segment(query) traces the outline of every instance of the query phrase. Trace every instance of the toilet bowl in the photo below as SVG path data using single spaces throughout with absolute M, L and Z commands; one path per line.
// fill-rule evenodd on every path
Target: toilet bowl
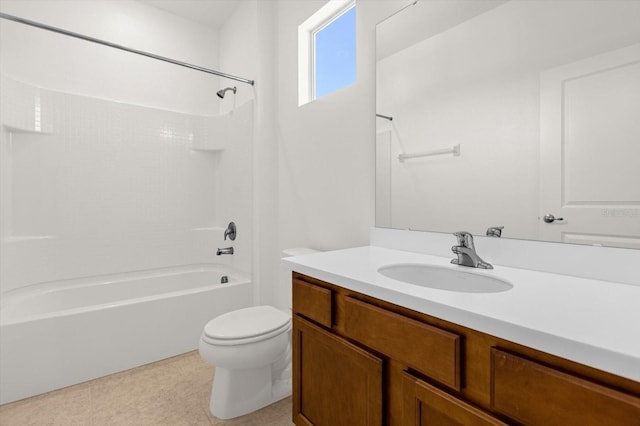
M 292 391 L 291 358 L 291 296 L 285 304 L 289 309 L 285 311 L 266 305 L 242 309 L 226 313 L 213 319 L 206 324 L 202 333 L 199 345 L 200 356 L 215 367 L 210 404 L 210 410 L 213 415 L 221 419 L 229 419 L 250 413 L 291 395 Z M 316 253 L 315 249 L 288 249 L 283 251 L 283 256 L 293 256 Z M 290 278 L 282 282 L 283 289 L 291 289 Z
M 211 388 L 211 399 L 209 409 L 213 415 L 221 419 L 229 419 L 250 413 L 291 395 L 291 281 L 290 273 L 288 278 L 284 279 L 279 287 L 283 296 L 281 305 L 286 311 L 267 305 L 241 309 L 224 314 L 209 321 L 202 332 L 198 349 L 202 358 L 216 367 Z M 286 249 L 282 252 L 283 256 L 298 256 L 318 252 L 307 248 Z
M 205 327 L 200 340 L 199 351 L 202 358 L 216 367 L 212 388 L 210 410 L 213 415 L 221 419 L 228 419 L 249 413 L 291 395 L 291 349 L 290 345 L 291 333 L 291 318 L 289 314 L 270 306 L 256 306 L 227 313 L 213 319 Z

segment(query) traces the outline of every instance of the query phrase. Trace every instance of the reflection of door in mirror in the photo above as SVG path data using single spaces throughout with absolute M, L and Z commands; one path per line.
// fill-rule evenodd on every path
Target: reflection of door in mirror
M 637 116 L 640 109 L 640 1 L 612 0 L 530 0 L 430 0 L 417 2 L 376 26 L 376 113 L 391 116 L 394 120 L 376 119 L 376 185 L 376 226 L 445 232 L 464 230 L 483 236 L 491 226 L 505 226 L 501 237 L 640 248 L 640 121 Z M 545 223 L 542 219 L 547 213 L 566 220 Z M 458 155 L 449 153 L 454 146 L 460 146 Z
M 640 43 L 632 46 L 620 49 L 542 72 L 540 82 L 541 133 L 540 146 L 541 157 L 540 218 L 540 237 L 545 240 L 635 248 L 640 248 L 640 80 Z M 564 219 L 548 223 L 541 219 L 547 213 Z

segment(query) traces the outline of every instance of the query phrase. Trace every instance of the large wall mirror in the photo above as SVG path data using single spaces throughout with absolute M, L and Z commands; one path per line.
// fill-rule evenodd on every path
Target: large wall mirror
M 502 237 L 634 248 L 640 247 L 640 0 L 419 0 L 377 25 L 376 70 L 376 226 L 446 232 L 463 230 L 484 236 L 488 228 L 502 226 Z

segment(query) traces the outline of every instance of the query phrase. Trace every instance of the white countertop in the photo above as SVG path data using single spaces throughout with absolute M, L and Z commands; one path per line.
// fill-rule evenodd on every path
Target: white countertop
M 372 246 L 284 258 L 283 262 L 288 268 L 303 274 L 504 339 L 640 382 L 640 286 L 548 273 L 495 265 L 493 270 L 481 270 L 451 264 L 449 258 Z M 451 268 L 463 268 L 470 272 L 498 277 L 510 282 L 514 287 L 508 291 L 496 293 L 466 293 L 426 288 L 387 278 L 376 271 L 382 266 L 403 263 L 421 263 Z

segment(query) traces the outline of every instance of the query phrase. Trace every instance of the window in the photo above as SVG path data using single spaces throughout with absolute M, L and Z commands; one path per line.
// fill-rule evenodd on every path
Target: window
M 315 32 L 312 37 L 313 43 L 313 86 L 314 92 L 312 98 L 316 99 L 355 82 L 356 76 L 355 37 L 355 4 L 350 8 Z
M 301 25 L 299 29 L 299 106 L 356 82 L 356 10 L 354 1 L 332 0 Z

